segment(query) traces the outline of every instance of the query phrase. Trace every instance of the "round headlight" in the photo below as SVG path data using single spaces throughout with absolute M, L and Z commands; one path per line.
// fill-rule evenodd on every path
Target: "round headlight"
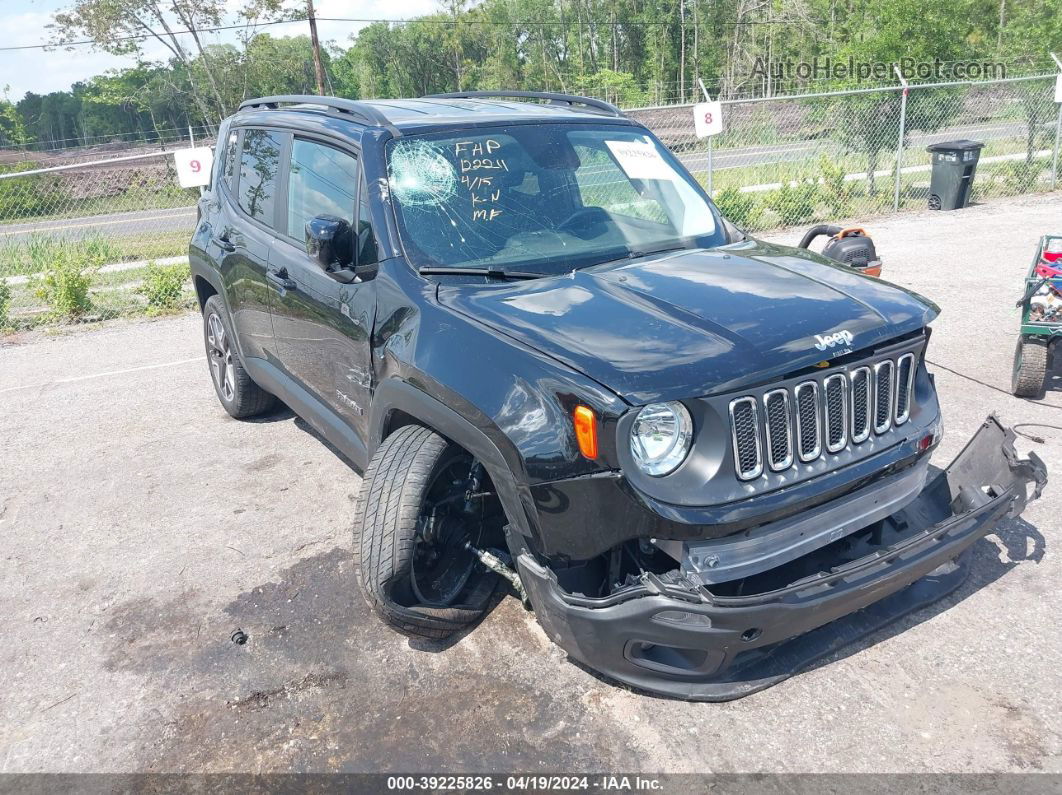
M 639 412 L 631 429 L 630 449 L 634 460 L 643 471 L 652 476 L 662 476 L 674 471 L 685 459 L 692 443 L 692 422 L 689 412 L 680 402 L 649 404 Z

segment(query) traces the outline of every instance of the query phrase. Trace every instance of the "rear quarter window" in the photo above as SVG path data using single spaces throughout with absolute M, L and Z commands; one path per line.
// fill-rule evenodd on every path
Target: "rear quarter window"
M 240 172 L 238 188 L 238 203 L 242 210 L 254 219 L 273 228 L 275 219 L 276 194 L 279 183 L 278 175 L 281 153 L 284 141 L 280 133 L 259 129 L 245 129 L 243 136 L 243 142 L 240 159 Z
M 236 171 L 238 139 L 239 135 L 238 131 L 234 130 L 228 134 L 224 147 L 220 150 L 219 167 L 218 171 L 227 188 L 232 191 L 234 187 L 234 178 Z

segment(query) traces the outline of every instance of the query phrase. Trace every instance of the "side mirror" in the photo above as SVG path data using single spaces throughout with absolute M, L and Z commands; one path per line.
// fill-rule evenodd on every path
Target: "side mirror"
M 305 241 L 307 254 L 316 260 L 320 267 L 339 281 L 354 281 L 354 272 L 350 269 L 353 262 L 353 243 L 351 225 L 346 221 L 335 216 L 322 215 L 309 220 L 305 226 Z M 347 274 L 351 275 L 349 279 L 344 278 Z

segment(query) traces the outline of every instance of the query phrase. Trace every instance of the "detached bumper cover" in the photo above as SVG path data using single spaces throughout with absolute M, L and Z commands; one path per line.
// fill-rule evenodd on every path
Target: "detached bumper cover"
M 724 701 L 750 694 L 783 680 L 821 658 L 909 612 L 941 598 L 961 584 L 967 572 L 967 549 L 1004 519 L 1017 516 L 1046 484 L 1046 468 L 1036 455 L 1019 460 L 1013 446 L 1014 434 L 990 416 L 948 468 L 938 474 L 913 502 L 892 517 L 909 528 L 901 541 L 840 567 L 774 591 L 739 597 L 719 597 L 700 587 L 681 588 L 646 574 L 640 584 L 600 600 L 564 593 L 553 574 L 528 555 L 518 557 L 519 572 L 540 621 L 549 636 L 574 659 L 610 677 L 643 690 L 690 700 Z

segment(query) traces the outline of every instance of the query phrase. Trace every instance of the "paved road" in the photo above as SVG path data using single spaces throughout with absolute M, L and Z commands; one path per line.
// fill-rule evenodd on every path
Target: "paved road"
M 911 214 L 869 222 L 892 280 L 926 293 L 944 307 L 929 349 L 947 423 L 938 463 L 949 461 L 990 410 L 1046 440 L 1019 444 L 1043 455 L 1056 480 L 1023 517 L 977 545 L 971 578 L 957 593 L 779 686 L 725 705 L 674 703 L 614 687 L 566 660 L 514 598 L 506 598 L 482 623 L 450 644 L 413 644 L 383 628 L 369 613 L 354 586 L 350 525 L 360 477 L 318 441 L 306 424 L 283 411 L 257 422 L 236 422 L 222 412 L 209 385 L 196 316 L 111 324 L 98 330 L 12 341 L 0 348 L 0 538 L 0 605 L 5 643 L 0 644 L 0 771 L 500 771 L 921 772 L 1062 771 L 1062 612 L 1059 487 L 1062 470 L 1062 378 L 1042 403 L 1017 400 L 1006 393 L 1017 318 L 1011 305 L 1038 234 L 1058 225 L 1062 195 L 997 202 L 956 213 Z M 246 646 L 229 642 L 236 627 L 250 634 Z
M 755 146 L 736 149 L 730 148 L 713 152 L 712 162 L 713 170 L 717 171 L 778 163 L 797 162 L 817 157 L 829 143 L 812 141 L 768 146 Z M 906 146 L 908 152 L 924 154 L 924 148 L 931 144 L 961 138 L 968 138 L 981 141 L 1004 139 L 1018 139 L 1025 135 L 1026 125 L 1012 122 L 972 126 L 952 127 L 932 133 L 922 133 L 909 136 Z M 707 171 L 708 156 L 706 151 L 684 153 L 678 156 L 690 171 Z M 887 152 L 895 152 L 895 142 L 891 142 L 886 148 Z M 914 155 L 909 154 L 906 159 L 912 163 Z
M 100 233 L 109 237 L 138 236 L 175 231 L 186 231 L 190 234 L 195 224 L 196 210 L 194 206 L 183 208 L 159 209 L 107 214 L 76 218 L 29 222 L 0 225 L 0 246 L 26 241 L 35 234 L 46 234 L 73 240 Z

